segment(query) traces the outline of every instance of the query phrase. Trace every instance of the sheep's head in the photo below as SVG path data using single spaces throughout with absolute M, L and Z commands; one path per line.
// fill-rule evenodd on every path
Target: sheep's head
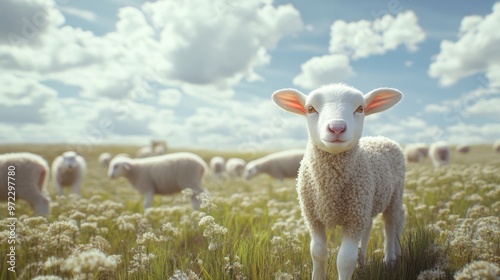
M 62 157 L 63 161 L 63 166 L 70 170 L 72 170 L 76 168 L 78 164 L 77 159 L 78 154 L 76 152 L 72 151 L 68 151 L 68 152 L 63 153 Z
M 125 176 L 131 168 L 131 164 L 128 162 L 123 158 L 116 158 L 118 159 L 113 159 L 110 163 L 108 171 L 108 176 L 110 179 L 114 179 L 120 177 Z
M 283 89 L 275 92 L 272 97 L 275 103 L 285 110 L 306 117 L 309 136 L 312 142 L 319 148 L 330 153 L 338 153 L 353 148 L 357 143 L 361 136 L 363 127 L 364 117 L 368 115 L 386 110 L 396 104 L 402 99 L 402 93 L 394 89 L 384 88 L 380 88 L 372 91 L 364 95 L 358 90 L 352 87 L 342 84 L 331 84 L 319 88 L 306 95 L 297 90 L 291 89 Z
M 251 162 L 246 165 L 243 173 L 243 177 L 247 180 L 249 180 L 255 176 L 257 172 L 258 171 L 256 165 Z

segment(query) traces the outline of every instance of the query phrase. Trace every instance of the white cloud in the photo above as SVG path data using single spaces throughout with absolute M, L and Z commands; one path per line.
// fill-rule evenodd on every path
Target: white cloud
M 425 33 L 419 25 L 417 16 L 411 10 L 400 14 L 395 17 L 387 15 L 372 22 L 366 20 L 362 20 L 348 23 L 342 20 L 335 21 L 331 26 L 329 52 L 331 54 L 313 57 L 301 65 L 301 73 L 294 78 L 294 84 L 308 89 L 314 88 L 323 84 L 346 79 L 354 75 L 354 71 L 350 64 L 350 59 L 354 60 L 371 56 L 384 54 L 390 50 L 394 50 L 401 45 L 405 45 L 409 52 L 413 52 L 419 49 L 417 45 L 425 39 Z
M 60 6 L 59 8 L 61 12 L 81 18 L 91 22 L 95 22 L 97 18 L 97 15 L 93 12 L 88 10 L 76 8 L 68 6 Z
M 293 79 L 293 83 L 296 85 L 306 89 L 313 89 L 325 84 L 328 84 L 337 81 L 341 81 L 353 76 L 355 74 L 349 62 L 349 58 L 347 56 L 339 54 L 334 54 L 332 55 L 327 55 L 319 57 L 314 57 L 301 65 L 301 73 Z
M 441 85 L 448 86 L 456 83 L 459 79 L 479 73 L 485 73 L 490 82 L 491 86 L 500 86 L 500 76 L 498 73 L 500 69 L 500 58 L 498 55 L 498 47 L 500 44 L 500 34 L 497 27 L 500 26 L 500 2 L 493 5 L 492 13 L 483 17 L 477 15 L 464 17 L 461 24 L 457 42 L 447 40 L 441 41 L 440 52 L 435 58 L 428 71 L 430 77 L 438 78 Z
M 429 104 L 425 106 L 424 111 L 427 113 L 431 113 L 442 114 L 447 112 L 450 111 L 450 108 L 446 106 L 442 105 L 434 104 Z
M 399 45 L 405 45 L 410 52 L 414 52 L 418 49 L 417 45 L 425 39 L 425 33 L 419 25 L 417 16 L 411 10 L 400 14 L 395 17 L 387 15 L 372 22 L 365 20 L 350 23 L 340 20 L 335 21 L 331 27 L 331 36 L 329 49 L 331 53 L 343 53 L 352 56 L 353 59 L 365 58 L 374 55 L 380 55 L 386 53 L 387 51 L 396 49 Z

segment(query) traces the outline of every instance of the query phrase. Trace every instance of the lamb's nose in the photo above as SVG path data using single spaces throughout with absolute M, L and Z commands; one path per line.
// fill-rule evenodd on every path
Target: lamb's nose
M 346 130 L 346 125 L 345 121 L 341 120 L 333 120 L 335 121 L 331 121 L 328 125 L 328 129 L 335 134 L 338 135 Z

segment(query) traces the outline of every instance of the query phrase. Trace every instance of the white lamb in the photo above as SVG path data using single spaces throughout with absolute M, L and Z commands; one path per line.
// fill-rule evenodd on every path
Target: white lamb
M 456 151 L 463 154 L 468 153 L 469 153 L 471 148 L 470 147 L 469 145 L 465 144 L 458 144 L 456 147 Z
M 304 149 L 295 149 L 293 150 L 289 150 L 273 153 L 258 159 L 251 161 L 247 164 L 245 168 L 243 177 L 247 180 L 249 180 L 255 176 L 262 173 L 266 173 L 271 176 L 277 179 L 281 182 L 283 182 L 284 178 L 297 178 L 297 176 L 301 161 L 304 156 Z
M 383 111 L 398 103 L 403 94 L 394 89 L 384 88 L 376 89 L 364 95 L 358 89 L 342 84 L 331 84 L 316 89 L 307 96 L 295 89 L 282 89 L 273 94 L 273 101 L 283 109 L 306 117 L 309 139 L 296 183 L 302 214 L 311 234 L 310 250 L 313 262 L 312 279 L 326 279 L 327 245 L 326 228 L 342 226 L 342 243 L 337 256 L 338 279 L 351 279 L 357 263 L 359 245 L 363 262 L 366 257 L 367 245 L 372 225 L 372 218 L 382 212 L 385 225 L 385 262 L 392 265 L 401 253 L 400 241 L 405 219 L 403 196 L 406 169 L 404 156 L 400 147 L 396 142 L 384 137 L 361 137 L 363 124 L 365 116 Z
M 493 145 L 493 151 L 494 151 L 498 153 L 500 153 L 500 140 L 497 140 Z
M 438 168 L 449 164 L 450 162 L 450 151 L 449 147 L 446 143 L 442 141 L 439 141 L 434 143 L 430 146 L 429 153 L 430 157 L 433 163 L 434 167 Z
M 194 209 L 199 209 L 200 203 L 199 196 L 204 190 L 202 183 L 203 174 L 208 170 L 206 163 L 198 156 L 193 153 L 183 153 L 176 153 L 148 158 L 134 159 L 122 157 L 113 159 L 110 164 L 108 172 L 109 178 L 114 179 L 120 177 L 125 177 L 131 184 L 136 189 L 144 196 L 144 208 L 148 208 L 152 206 L 154 194 L 171 194 L 179 192 L 189 187 L 193 192 L 191 200 Z
M 50 197 L 44 192 L 49 178 L 49 167 L 46 161 L 38 155 L 30 153 L 9 153 L 0 155 L 0 178 L 2 179 L 0 183 L 0 200 L 17 203 L 16 199 L 22 199 L 28 202 L 33 209 L 36 215 L 46 215 L 50 214 Z M 15 200 L 9 197 L 15 197 Z
M 404 154 L 407 161 L 407 162 L 412 163 L 420 163 L 424 161 L 428 155 L 428 153 L 429 147 L 424 143 L 416 143 L 414 144 L 408 144 L 404 149 Z
M 212 174 L 214 178 L 219 179 L 222 175 L 225 170 L 225 159 L 219 156 L 214 156 L 216 157 L 211 158 L 210 163 L 210 167 Z
M 162 140 L 151 140 L 151 148 L 155 156 L 156 155 L 161 155 L 166 153 L 168 148 L 168 145 L 166 141 Z
M 230 176 L 237 177 L 241 177 L 244 171 L 246 165 L 246 161 L 242 159 L 238 158 L 231 158 L 226 161 L 226 165 L 225 167 L 226 171 Z
M 86 162 L 84 158 L 73 151 L 68 151 L 55 158 L 52 164 L 52 171 L 56 189 L 60 195 L 64 195 L 64 187 L 71 187 L 73 194 L 81 195 L 82 183 L 85 177 L 87 170 Z
M 105 153 L 101 153 L 98 158 L 98 162 L 104 167 L 108 167 L 110 162 L 112 158 L 112 154 L 111 154 L 107 152 L 103 152 Z
M 140 148 L 139 148 L 137 152 L 136 151 L 136 156 L 137 158 L 141 158 L 150 157 L 154 155 L 153 149 L 149 146 L 144 146 Z

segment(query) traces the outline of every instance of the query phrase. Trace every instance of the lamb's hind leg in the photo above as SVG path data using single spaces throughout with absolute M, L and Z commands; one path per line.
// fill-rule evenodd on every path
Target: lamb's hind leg
M 372 221 L 370 220 L 369 224 L 366 226 L 363 232 L 360 246 L 361 256 L 362 259 L 360 261 L 361 264 L 364 264 L 366 260 L 367 245 L 369 240 L 370 235 L 372 226 Z
M 314 280 L 321 280 L 326 279 L 326 271 L 327 249 L 327 242 L 326 231 L 323 225 L 317 225 L 316 227 L 311 229 L 311 236 L 310 251 L 313 263 L 313 267 L 312 278 Z
M 401 238 L 404 225 L 405 221 L 405 214 L 402 202 L 402 198 L 400 199 L 396 199 L 391 205 L 383 214 L 383 217 L 385 229 L 385 243 L 384 254 L 385 252 L 384 262 L 390 266 L 394 265 L 396 258 L 401 255 Z

